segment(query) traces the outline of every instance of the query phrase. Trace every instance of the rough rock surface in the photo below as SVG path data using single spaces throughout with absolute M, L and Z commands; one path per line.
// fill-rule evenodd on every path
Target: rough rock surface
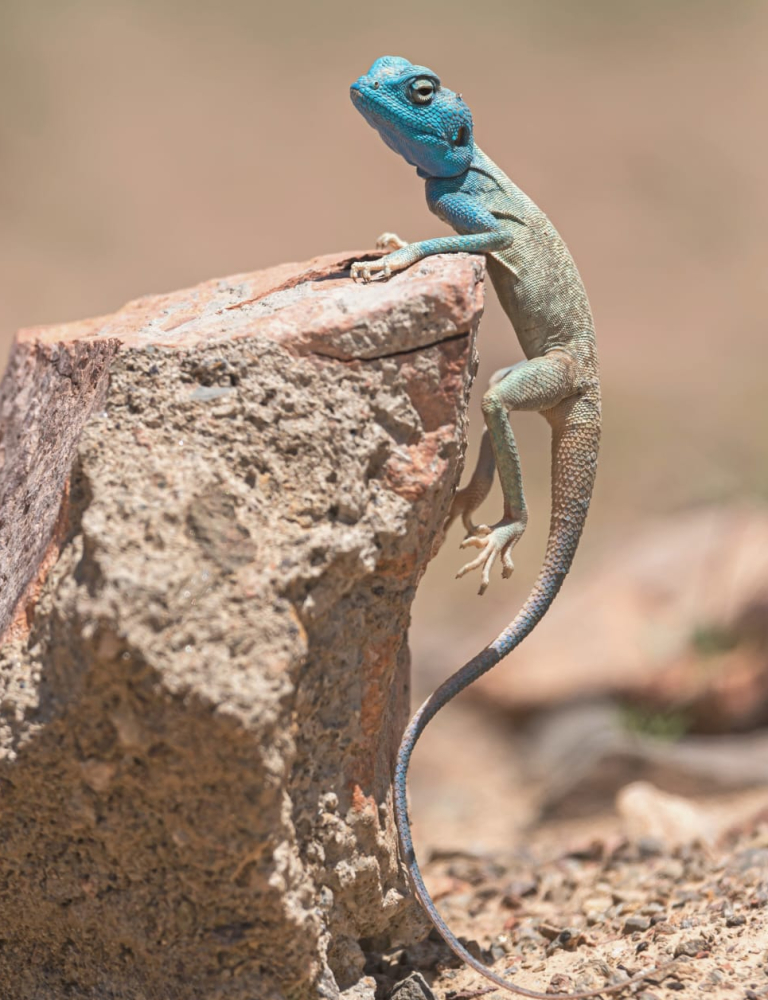
M 393 943 L 418 921 L 397 862 L 389 788 L 392 758 L 408 712 L 407 627 L 412 596 L 439 534 L 460 469 L 467 394 L 474 364 L 473 337 L 482 307 L 482 263 L 473 257 L 433 258 L 384 284 L 356 286 L 347 279 L 350 254 L 245 275 L 131 303 L 113 316 L 20 333 L 0 397 L 0 633 L 0 802 L 1 995 L 32 997 L 290 1000 L 337 996 L 362 975 L 361 938 Z

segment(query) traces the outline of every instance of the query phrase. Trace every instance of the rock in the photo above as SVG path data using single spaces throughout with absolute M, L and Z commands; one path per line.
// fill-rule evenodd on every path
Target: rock
M 679 942 L 674 949 L 674 958 L 682 956 L 693 958 L 699 957 L 704 953 L 708 951 L 709 945 L 707 941 L 701 937 Z
M 625 713 L 610 703 L 574 703 L 542 714 L 527 730 L 526 767 L 539 786 L 541 815 L 546 817 L 587 814 L 607 808 L 622 787 L 636 780 L 645 780 L 670 792 L 688 795 L 698 795 L 765 784 L 768 773 L 768 732 L 725 736 L 687 736 L 674 741 L 656 738 L 627 728 Z M 653 854 L 659 847 L 652 839 L 639 845 Z
M 665 793 L 646 782 L 634 782 L 621 790 L 616 799 L 616 808 L 624 824 L 625 831 L 629 839 L 637 841 L 650 837 L 670 847 L 699 843 L 710 845 L 714 843 L 718 830 L 717 823 L 708 811 L 683 798 Z
M 366 976 L 340 994 L 340 1000 L 375 1000 L 376 986 L 376 980 L 371 976 Z
M 650 918 L 639 915 L 634 915 L 626 918 L 623 928 L 623 932 L 627 934 L 635 932 L 643 932 L 649 929 L 651 925 Z
M 687 729 L 711 733 L 752 728 L 768 723 L 768 509 L 757 507 L 711 508 L 690 512 L 642 527 L 631 538 L 614 544 L 604 561 L 573 590 L 566 585 L 547 616 L 545 628 L 536 629 L 515 654 L 515 669 L 492 671 L 470 688 L 473 697 L 516 712 L 530 712 L 577 699 L 620 698 L 636 706 L 650 729 L 678 724 Z M 684 719 L 677 720 L 674 711 L 684 712 Z
M 393 988 L 387 995 L 387 1000 L 436 1000 L 435 996 L 420 973 L 414 972 L 406 979 L 396 984 Z
M 21 1000 L 47 995 L 243 1000 L 336 995 L 360 980 L 364 961 L 358 939 L 408 937 L 421 922 L 397 861 L 390 789 L 392 759 L 409 711 L 407 626 L 414 589 L 437 542 L 460 469 L 476 325 L 482 308 L 482 263 L 473 257 L 432 258 L 385 283 L 354 285 L 345 270 L 357 255 L 338 255 L 206 283 L 190 290 L 136 300 L 109 317 L 21 332 L 0 391 L 0 512 L 0 777 L 1 991 Z

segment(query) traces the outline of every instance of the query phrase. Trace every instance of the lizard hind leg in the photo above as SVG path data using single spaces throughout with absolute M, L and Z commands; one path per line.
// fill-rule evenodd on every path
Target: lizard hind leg
M 478 528 L 472 521 L 472 515 L 486 499 L 491 489 L 496 466 L 490 435 L 487 427 L 483 432 L 477 462 L 469 482 L 465 487 L 457 491 L 454 497 L 448 519 L 446 529 L 460 516 L 468 537 L 478 534 Z M 519 363 L 499 369 L 489 379 L 489 388 L 495 386 L 513 370 L 526 362 Z
M 458 571 L 459 577 L 475 569 L 481 569 L 480 595 L 484 593 L 489 583 L 490 571 L 498 557 L 501 562 L 503 577 L 509 577 L 513 571 L 512 550 L 524 532 L 528 517 L 523 488 L 521 467 L 518 450 L 508 415 L 511 410 L 543 412 L 551 409 L 564 399 L 577 391 L 577 365 L 573 356 L 563 351 L 552 352 L 499 371 L 492 379 L 482 403 L 488 438 L 502 487 L 504 506 L 502 518 L 494 526 L 480 525 L 462 543 L 462 547 L 472 546 L 480 549 L 479 554 Z
M 495 460 L 489 432 L 486 428 L 483 432 L 477 462 L 469 483 L 454 495 L 446 527 L 450 526 L 456 518 L 460 516 L 468 537 L 474 535 L 478 530 L 472 520 L 472 514 L 486 499 L 492 486 L 495 470 Z

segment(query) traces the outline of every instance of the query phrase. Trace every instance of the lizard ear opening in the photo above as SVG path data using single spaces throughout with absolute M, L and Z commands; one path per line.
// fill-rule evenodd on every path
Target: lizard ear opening
M 462 124 L 458 130 L 454 139 L 453 140 L 453 146 L 462 147 L 468 145 L 470 134 L 468 127 Z

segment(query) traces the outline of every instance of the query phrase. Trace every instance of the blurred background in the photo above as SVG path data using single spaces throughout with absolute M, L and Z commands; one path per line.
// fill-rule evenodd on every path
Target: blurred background
M 430 844 L 490 848 L 511 843 L 530 822 L 612 814 L 614 792 L 638 776 L 690 797 L 714 796 L 723 817 L 768 776 L 768 595 L 768 340 L 766 332 L 768 5 L 757 0 L 508 0 L 374 3 L 220 0 L 33 0 L 0 4 L 0 363 L 4 363 L 16 327 L 107 313 L 133 297 L 327 252 L 369 246 L 383 229 L 415 241 L 444 231 L 426 209 L 422 184 L 352 109 L 347 88 L 381 54 L 400 54 L 434 69 L 473 108 L 478 142 L 554 220 L 578 260 L 596 315 L 604 379 L 605 433 L 596 497 L 575 569 L 552 616 L 506 669 L 441 717 L 417 754 L 413 790 L 417 825 Z M 463 560 L 457 526 L 424 578 L 415 609 L 411 644 L 418 697 L 506 626 L 536 575 L 548 522 L 548 431 L 540 417 L 516 417 L 531 512 L 530 529 L 516 552 L 517 573 L 478 599 L 475 579 L 452 580 Z M 481 421 L 478 402 L 489 373 L 521 355 L 489 285 L 468 463 L 473 463 Z M 495 521 L 501 505 L 494 494 L 482 516 Z

